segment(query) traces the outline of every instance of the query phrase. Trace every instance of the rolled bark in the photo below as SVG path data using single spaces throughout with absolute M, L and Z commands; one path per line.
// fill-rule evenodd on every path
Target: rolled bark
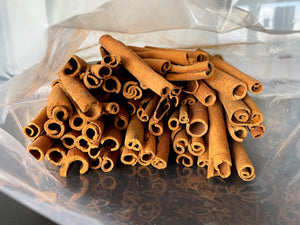
M 182 124 L 187 124 L 189 121 L 189 109 L 188 105 L 185 105 L 181 104 L 179 110 L 179 122 Z
M 120 42 L 114 39 L 108 35 L 103 35 L 99 40 L 99 42 L 105 49 L 113 55 L 117 55 L 121 57 L 122 63 L 123 65 L 139 82 L 144 84 L 158 95 L 162 95 L 164 92 L 168 92 L 168 94 L 173 95 L 177 95 L 180 93 L 180 89 L 167 81 L 165 79 L 155 72 L 141 59 L 130 49 Z
M 67 132 L 60 138 L 62 142 L 62 143 L 65 147 L 66 148 L 70 149 L 75 147 L 76 145 L 76 139 L 79 135 L 80 137 L 80 132 L 75 130 L 72 130 Z
M 199 167 L 203 167 L 208 166 L 209 159 L 208 156 L 208 151 L 206 150 L 202 155 L 198 156 L 197 160 L 197 164 Z
M 79 109 L 82 114 L 91 119 L 95 119 L 99 118 L 102 114 L 102 108 L 103 108 L 102 104 L 98 102 L 96 98 L 89 92 L 79 78 L 73 77 L 61 76 L 63 77 L 60 77 L 63 87 L 63 88 L 66 93 L 72 100 L 75 105 L 75 107 Z
M 208 168 L 207 178 L 210 178 L 216 175 L 220 175 L 222 178 L 226 178 L 230 176 L 231 172 L 231 166 L 232 166 L 230 153 L 228 143 L 225 123 L 224 118 L 223 111 L 221 103 L 217 100 L 214 105 L 208 108 L 209 120 L 210 128 L 208 134 L 209 161 Z
M 73 112 L 72 104 L 71 103 L 67 96 L 62 89 L 59 83 L 57 83 L 57 84 L 53 86 L 48 97 L 47 108 L 47 114 L 48 118 L 51 118 L 55 120 L 61 121 L 65 121 Z
M 86 152 L 87 153 L 91 147 L 92 146 L 88 138 L 84 135 L 81 135 L 77 137 L 75 143 L 76 149 L 78 149 L 83 152 Z
M 138 82 L 134 81 L 127 81 L 123 86 L 123 88 L 122 93 L 125 98 L 130 99 L 136 100 L 141 98 L 142 96 L 142 91 L 140 87 L 139 86 Z
M 247 87 L 245 83 L 241 81 L 236 78 L 229 75 L 229 74 L 218 69 L 215 69 L 214 75 L 205 80 L 205 84 L 206 83 L 211 87 L 217 91 L 227 96 L 232 100 L 239 100 L 245 97 L 245 96 L 247 92 Z
M 185 93 L 192 94 L 196 93 L 199 87 L 198 81 L 197 80 L 194 80 L 190 81 L 183 81 L 179 82 L 178 86 L 182 87 L 182 91 Z
M 194 105 L 196 102 L 196 100 L 194 96 L 190 94 L 185 94 L 182 99 L 181 102 L 182 105 Z
M 177 164 L 182 164 L 186 167 L 192 167 L 194 162 L 194 155 L 192 155 L 189 151 L 185 151 L 184 153 L 177 155 L 176 160 Z
M 232 124 L 229 120 L 227 115 L 225 113 L 226 124 L 228 131 L 232 139 L 238 142 L 242 142 L 246 137 L 248 133 L 248 131 L 246 127 L 244 126 L 239 126 Z
M 104 133 L 101 139 L 101 142 L 102 146 L 109 146 L 112 148 L 109 150 L 114 151 L 115 151 L 119 149 L 123 144 L 124 140 L 124 136 L 121 131 L 116 128 L 113 126 L 108 126 L 104 131 Z
M 77 113 L 74 113 L 69 119 L 69 125 L 72 129 L 77 131 L 81 131 L 83 127 L 87 124 L 87 122 L 86 118 L 83 117 Z
M 216 100 L 216 95 L 215 91 L 208 87 L 205 82 L 204 82 L 200 80 L 199 79 L 198 84 L 199 86 L 196 92 L 193 94 L 204 106 L 208 107 L 214 104 Z
M 51 138 L 45 135 L 42 135 L 37 138 L 27 147 L 27 151 L 37 160 L 40 162 L 42 161 L 47 153 L 47 152 L 51 146 L 53 141 Z
M 162 75 L 165 74 L 171 69 L 172 65 L 170 61 L 169 60 L 161 59 L 146 58 L 142 59 L 156 72 Z
M 240 178 L 245 181 L 250 181 L 254 179 L 256 175 L 255 174 L 255 170 L 252 163 L 251 162 L 241 143 L 231 140 L 230 145 L 230 147 L 232 155 L 236 168 L 237 171 Z
M 249 119 L 250 114 L 250 110 L 246 104 L 241 100 L 237 100 L 235 101 L 231 99 L 227 96 L 220 93 L 219 96 L 221 102 L 224 107 L 225 110 L 229 120 L 232 124 L 237 125 L 241 125 L 241 123 L 246 123 Z
M 56 143 L 48 150 L 44 158 L 52 164 L 56 166 L 61 166 L 65 160 L 65 159 L 67 155 L 67 150 L 62 144 L 58 143 Z
M 78 76 L 78 74 L 86 69 L 87 65 L 87 64 L 84 60 L 79 57 L 75 55 L 73 55 L 69 60 L 58 73 L 58 76 L 64 76 L 73 77 Z
M 94 158 L 90 158 L 89 165 L 90 165 L 90 169 L 94 169 L 96 170 L 101 168 L 102 161 L 102 157 L 100 157 L 93 159 Z
M 101 149 L 99 146 L 93 146 L 95 147 L 90 147 L 88 150 L 88 154 L 91 159 L 95 159 L 99 158 L 100 153 Z
M 86 88 L 91 89 L 91 90 L 100 88 L 103 83 L 103 79 L 99 79 L 99 78 L 92 74 L 87 73 L 87 74 L 84 75 L 82 79 L 84 84 Z
M 147 166 L 150 165 L 154 158 L 156 153 L 156 137 L 148 132 L 145 135 L 144 143 L 143 147 L 139 152 L 138 158 L 138 162 L 143 166 Z
M 213 64 L 219 69 L 242 81 L 243 82 L 247 85 L 247 89 L 251 92 L 255 94 L 256 94 L 260 93 L 263 89 L 263 86 L 260 81 L 257 80 L 252 77 L 249 76 L 228 63 L 216 57 L 211 57 L 210 59 Z
M 136 100 L 132 100 L 132 99 L 128 101 L 126 106 L 129 116 L 131 116 L 135 115 L 139 106 L 141 99 Z
M 96 77 L 101 80 L 104 79 L 105 79 L 111 76 L 112 74 L 112 69 L 108 66 L 101 64 L 93 64 L 95 65 L 90 65 L 90 70 L 92 74 Z
M 248 128 L 252 137 L 255 139 L 258 139 L 262 137 L 265 132 L 265 126 L 262 122 L 261 124 L 252 126 L 248 126 Z
M 26 126 L 25 126 L 23 130 L 26 137 L 29 138 L 34 139 L 38 137 L 43 132 L 44 128 L 44 123 L 48 120 L 47 113 L 47 107 L 44 107 L 32 121 Z
M 117 69 L 120 66 L 121 62 L 121 58 L 119 56 L 111 55 L 105 55 L 102 59 L 101 64 L 106 65 L 107 65 L 111 68 L 113 69 Z
M 213 75 L 213 71 L 200 71 L 202 72 L 198 72 L 180 73 L 167 73 L 163 76 L 169 81 L 191 81 L 198 80 L 207 79 Z
M 120 153 L 119 151 L 110 151 L 106 152 L 103 156 L 103 160 L 102 163 L 101 168 L 104 172 L 108 172 L 112 170 L 114 167 L 118 159 L 119 159 Z
M 168 123 L 168 125 L 169 129 L 173 131 L 174 130 L 178 129 L 179 125 L 180 127 L 179 114 L 179 110 L 178 108 L 174 110 L 174 111 L 169 118 Z
M 60 169 L 60 175 L 63 177 L 67 177 L 70 172 L 72 168 L 73 162 L 78 161 L 82 162 L 81 163 L 81 166 L 79 171 L 81 175 L 87 172 L 89 168 L 89 159 L 87 154 L 83 152 L 76 148 L 73 148 L 68 151 L 67 156 L 64 161 L 61 168 Z
M 104 121 L 100 118 L 100 119 L 92 121 L 85 126 L 83 127 L 82 131 L 82 135 L 86 136 L 90 143 L 92 144 L 97 143 L 99 144 L 101 138 L 104 132 L 105 126 L 105 125 Z
M 190 120 L 189 121 L 186 125 L 186 132 L 191 136 L 196 137 L 200 137 L 207 133 L 208 127 L 208 117 L 207 108 L 198 101 L 193 105 L 189 106 L 189 116 Z
M 151 163 L 151 165 L 158 169 L 163 169 L 167 167 L 168 157 L 169 157 L 170 143 L 170 130 L 168 129 L 163 129 L 165 130 L 162 135 L 157 138 L 157 148 L 156 155 L 154 159 Z M 166 127 L 167 125 L 163 126 Z
M 164 130 L 163 125 L 163 121 L 162 119 L 157 121 L 158 120 L 154 119 L 154 115 L 152 115 L 148 123 L 148 129 L 150 133 L 151 134 L 155 136 L 159 136 L 163 134 Z
M 118 78 L 118 77 L 111 75 L 113 76 L 110 76 L 104 79 L 104 83 L 103 83 L 102 87 L 104 91 L 110 93 L 114 93 L 118 94 L 121 90 L 122 86 Z
M 204 142 L 203 137 L 189 137 L 189 142 L 190 148 L 188 148 L 188 149 L 192 155 L 197 156 L 198 156 L 202 155 L 205 151 L 205 146 Z
M 127 110 L 125 106 L 122 105 L 121 104 L 120 109 L 119 113 L 115 115 L 114 120 L 114 125 L 117 129 L 121 130 L 125 130 L 127 128 L 129 121 L 129 115 Z
M 182 154 L 188 149 L 189 143 L 189 139 L 188 134 L 187 134 L 185 129 L 180 129 L 182 130 L 178 131 L 173 140 L 173 150 L 178 154 Z
M 127 147 L 125 148 L 131 149 L 137 151 L 141 150 L 142 146 L 143 148 L 144 134 L 144 123 L 138 119 L 139 118 L 135 115 L 132 117 L 131 118 L 127 128 L 125 136 L 125 140 L 124 145 Z
M 205 61 L 201 62 L 198 62 L 192 65 L 184 66 L 180 65 L 172 64 L 171 69 L 170 68 L 169 72 L 174 73 L 185 73 L 196 72 L 205 71 L 209 71 L 213 66 L 210 61 Z
M 109 114 L 114 115 L 119 113 L 120 109 L 120 107 L 118 103 L 116 102 L 105 102 L 101 103 L 103 104 L 105 111 Z
M 170 102 L 169 98 L 165 97 L 167 96 L 162 96 L 158 102 L 156 107 L 151 118 L 153 117 L 153 121 L 157 122 L 160 121 L 169 110 L 170 108 Z
M 123 164 L 128 165 L 135 166 L 138 161 L 138 156 L 139 152 L 132 149 L 127 148 L 126 146 L 122 146 L 121 149 L 121 155 L 120 159 Z
M 245 97 L 243 100 L 244 102 L 248 107 L 249 108 L 251 113 L 250 112 L 249 120 L 247 122 L 248 126 L 252 126 L 257 125 L 263 122 L 263 115 L 262 113 L 255 103 L 247 93 Z
M 145 122 L 149 121 L 150 118 L 159 101 L 159 96 L 151 92 L 151 93 L 149 92 L 141 101 L 137 110 L 137 114 L 138 118 L 142 121 Z
M 55 119 L 48 119 L 44 124 L 44 130 L 45 130 L 47 135 L 52 138 L 56 139 L 60 138 L 64 135 L 66 128 L 65 124 L 63 122 L 54 120 Z

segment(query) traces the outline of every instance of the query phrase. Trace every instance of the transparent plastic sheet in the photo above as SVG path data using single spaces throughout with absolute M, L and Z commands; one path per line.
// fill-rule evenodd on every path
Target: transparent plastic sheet
M 83 8 L 75 4 L 66 14 L 62 8 L 69 6 L 70 2 L 46 1 L 48 23 L 52 25 L 47 31 L 47 51 L 42 59 L 20 73 L 8 77 L 6 81 L 1 83 L 0 94 L 1 103 L 0 146 L 2 153 L 0 159 L 0 190 L 50 219 L 61 224 L 243 224 L 299 224 L 300 218 L 300 137 L 300 115 L 299 54 L 300 50 L 298 27 L 269 29 L 271 25 L 266 26 L 260 23 L 260 14 L 257 10 L 258 4 L 263 5 L 262 1 L 254 1 L 248 7 L 244 1 L 137 1 L 129 3 L 118 1 L 89 1 L 90 7 Z M 107 32 L 128 44 L 183 48 L 193 48 L 202 47 L 212 53 L 220 53 L 226 60 L 252 76 L 262 81 L 265 87 L 263 93 L 252 97 L 263 113 L 267 130 L 263 138 L 254 141 L 249 135 L 244 142 L 244 146 L 255 167 L 257 176 L 254 181 L 246 183 L 240 180 L 233 167 L 233 175 L 228 179 L 206 179 L 205 170 L 196 167 L 188 168 L 177 166 L 173 159 L 165 170 L 157 170 L 153 168 L 117 166 L 112 172 L 91 171 L 84 175 L 77 175 L 77 169 L 66 179 L 59 176 L 58 169 L 46 162 L 39 163 L 27 153 L 26 146 L 29 142 L 22 133 L 22 127 L 27 124 L 46 103 L 50 83 L 59 67 L 66 62 L 69 56 L 75 53 L 89 61 L 99 60 L 98 37 Z M 143 13 L 134 13 L 143 9 Z M 271 4 L 272 0 L 264 3 Z M 152 18 L 154 11 L 156 16 Z

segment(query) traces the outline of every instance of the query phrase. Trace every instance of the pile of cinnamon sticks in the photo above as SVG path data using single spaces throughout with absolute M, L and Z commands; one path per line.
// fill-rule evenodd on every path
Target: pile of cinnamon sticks
M 75 54 L 58 73 L 59 78 L 52 83 L 52 88 L 48 98 L 48 103 L 24 129 L 26 137 L 34 139 L 27 149 L 38 161 L 45 159 L 57 166 L 61 166 L 60 175 L 65 177 L 70 173 L 74 161 L 81 161 L 80 175 L 91 169 L 101 169 L 106 172 L 111 171 L 118 161 L 133 166 L 138 163 L 144 166 L 151 165 L 159 169 L 167 168 L 170 150 L 177 153 L 176 162 L 190 168 L 194 163 L 201 167 L 207 166 L 207 177 L 220 176 L 225 179 L 230 175 L 233 162 L 242 180 L 252 180 L 255 176 L 254 168 L 241 144 L 249 131 L 253 138 L 260 138 L 265 131 L 262 113 L 246 92 L 257 94 L 263 90 L 262 84 L 224 61 L 220 55 L 213 56 L 202 50 L 191 51 L 150 47 L 127 46 L 107 34 L 99 38 L 102 60 L 94 64 L 89 64 Z

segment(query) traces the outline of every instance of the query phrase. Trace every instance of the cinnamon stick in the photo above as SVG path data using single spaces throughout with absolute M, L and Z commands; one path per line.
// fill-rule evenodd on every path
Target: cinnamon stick
M 247 92 L 247 87 L 245 83 L 241 81 L 236 78 L 231 76 L 225 72 L 222 71 L 218 69 L 215 69 L 214 75 L 204 80 L 211 87 L 217 91 L 229 97 L 230 99 L 235 100 L 239 100 L 245 97 L 245 96 Z
M 203 167 L 208 166 L 208 160 L 209 162 L 208 155 L 208 150 L 206 150 L 202 155 L 198 156 L 197 160 L 197 164 L 199 167 Z
M 135 115 L 139 106 L 141 99 L 133 100 L 132 99 L 128 101 L 126 107 L 127 105 L 127 109 L 129 116 L 131 116 Z
M 214 66 L 212 65 L 210 61 L 201 61 L 203 62 L 198 62 L 192 65 L 184 66 L 180 65 L 172 64 L 171 68 L 169 72 L 174 73 L 188 73 L 192 72 L 207 71 L 211 70 Z
M 202 71 L 200 72 L 179 73 L 167 73 L 163 76 L 169 81 L 189 81 L 198 80 L 207 79 L 213 75 L 213 72 L 211 71 Z
M 235 101 L 231 99 L 227 96 L 220 93 L 219 96 L 222 103 L 222 105 L 223 105 L 227 115 L 230 122 L 235 125 L 238 125 L 244 122 L 244 123 L 248 121 L 250 114 L 250 110 L 246 104 L 241 100 L 235 100 Z
M 163 129 L 165 130 L 161 136 L 158 136 L 157 141 L 157 146 L 156 155 L 154 159 L 151 163 L 152 166 L 158 169 L 163 169 L 167 167 L 168 157 L 169 157 L 170 143 L 170 130 L 168 129 Z M 168 126 L 165 123 L 164 127 Z
M 217 100 L 214 105 L 208 107 L 209 121 L 210 126 L 208 134 L 209 163 L 208 166 L 207 178 L 210 178 L 216 175 L 220 175 L 222 178 L 226 178 L 230 176 L 231 172 L 231 164 L 232 166 L 229 148 L 228 144 L 226 131 L 226 127 L 224 119 L 223 111 L 221 103 Z
M 59 82 L 58 84 L 54 85 L 52 88 L 48 97 L 47 108 L 47 114 L 48 118 L 52 118 L 55 120 L 64 121 L 73 113 L 73 109 L 69 99 L 60 86 Z
M 77 113 L 74 113 L 74 114 L 70 116 L 69 121 L 69 125 L 72 129 L 77 131 L 81 131 L 83 127 L 87 124 L 87 120 L 83 117 Z
M 182 100 L 181 99 L 181 104 L 184 105 L 194 105 L 196 102 L 196 100 L 194 96 L 190 94 L 185 94 Z
M 163 96 L 162 96 L 158 102 L 156 107 L 154 111 L 152 116 L 153 118 L 153 122 L 157 122 L 160 121 L 169 110 L 170 108 L 170 102 L 169 97 L 168 99 L 165 95 Z
M 197 89 L 198 91 L 199 85 L 197 80 L 193 80 L 191 81 L 181 81 L 179 86 L 182 87 L 182 91 L 189 94 L 193 94 L 196 93 Z
M 81 166 L 79 171 L 81 175 L 87 172 L 89 168 L 89 159 L 87 154 L 83 152 L 76 148 L 73 148 L 68 151 L 67 156 L 63 162 L 62 166 L 60 169 L 60 175 L 63 177 L 67 177 L 71 170 L 73 165 L 73 162 L 78 161 L 82 162 L 81 163 Z
M 161 95 L 166 92 L 171 95 L 177 95 L 180 93 L 180 89 L 167 81 L 165 79 L 155 72 L 141 59 L 130 49 L 120 42 L 114 39 L 108 35 L 104 35 L 99 39 L 99 43 L 109 52 L 114 55 L 117 55 L 121 57 L 122 63 L 123 65 L 139 82 L 144 84 L 157 94 Z
M 61 144 L 60 143 L 56 143 L 48 150 L 44 158 L 52 164 L 56 166 L 61 166 L 66 157 L 67 153 L 67 149 Z
M 120 109 L 120 107 L 118 103 L 116 102 L 104 102 L 102 103 L 106 112 L 112 115 L 114 115 L 118 113 L 119 113 Z
M 84 135 L 81 135 L 77 137 L 75 141 L 76 150 L 77 149 L 78 149 L 82 151 L 83 152 L 88 152 L 91 147 L 91 144 L 88 138 Z
M 117 69 L 120 65 L 121 61 L 121 58 L 119 56 L 113 55 L 105 55 L 103 58 L 101 65 L 102 64 L 107 65 L 111 68 L 113 69 Z
M 188 105 L 185 105 L 181 104 L 179 110 L 179 122 L 182 124 L 187 124 L 189 121 L 189 116 Z
M 178 108 L 174 110 L 170 117 L 168 121 L 168 125 L 169 129 L 173 131 L 174 130 L 178 129 L 179 125 L 180 127 L 179 114 L 179 110 Z
M 214 104 L 216 100 L 216 95 L 215 91 L 214 91 L 206 85 L 204 81 L 199 80 L 198 83 L 199 86 L 197 90 L 193 95 L 205 106 L 208 107 Z
M 189 143 L 189 139 L 188 134 L 187 134 L 185 129 L 180 129 L 182 130 L 178 131 L 173 140 L 173 147 L 174 151 L 178 154 L 183 154 L 188 147 Z
M 102 163 L 101 168 L 104 172 L 108 172 L 112 170 L 114 167 L 120 155 L 120 152 L 118 151 L 108 151 L 110 152 L 106 152 L 103 156 L 103 160 Z
M 110 76 L 104 79 L 104 83 L 103 83 L 102 87 L 104 91 L 110 93 L 114 93 L 118 94 L 121 90 L 122 86 L 118 78 L 118 77 L 111 75 L 113 76 Z
M 71 130 L 67 132 L 60 138 L 62 142 L 62 143 L 65 147 L 66 148 L 71 149 L 69 148 L 74 148 L 75 146 L 76 139 L 79 135 L 80 137 L 80 132 L 75 130 Z
M 177 164 L 182 164 L 187 167 L 192 167 L 194 162 L 194 155 L 192 155 L 189 151 L 185 151 L 184 153 L 177 155 L 176 160 Z
M 92 169 L 96 170 L 101 168 L 102 160 L 102 158 L 100 157 L 96 158 L 90 158 L 89 164 L 91 169 Z
M 114 125 L 117 129 L 121 130 L 125 130 L 127 128 L 129 121 L 129 115 L 127 110 L 125 106 L 122 105 L 121 104 L 120 109 L 119 113 L 115 115 L 114 120 Z
M 191 136 L 190 138 L 189 136 L 189 142 L 190 148 L 188 148 L 188 149 L 192 155 L 197 156 L 198 156 L 202 155 L 205 151 L 205 146 L 204 142 L 203 137 L 195 137 Z
M 93 64 L 95 65 L 90 65 L 90 70 L 92 74 L 96 77 L 101 80 L 109 77 L 112 75 L 112 69 L 108 66 L 101 64 Z
M 137 110 L 137 115 L 140 120 L 144 122 L 147 122 L 150 118 L 156 106 L 159 101 L 159 96 L 151 92 L 149 92 L 141 101 L 138 109 Z
M 144 57 L 144 61 L 156 72 L 162 75 L 165 74 L 171 69 L 172 65 L 170 61 L 169 60 L 161 59 L 145 58 Z
M 87 65 L 87 64 L 84 60 L 79 57 L 75 55 L 73 55 L 69 60 L 63 67 L 60 71 L 59 70 L 58 76 L 66 76 L 73 77 L 78 76 L 78 74 L 86 69 Z
M 239 126 L 232 124 L 229 120 L 227 115 L 225 114 L 226 123 L 228 131 L 232 139 L 238 142 L 242 142 L 246 137 L 248 133 L 248 131 L 246 127 L 244 126 Z
M 186 125 L 186 130 L 187 132 L 190 136 L 199 137 L 203 136 L 207 131 L 208 129 L 208 119 L 207 108 L 198 101 L 193 105 L 190 105 L 189 108 L 189 116 L 190 120 L 189 121 Z
M 152 115 L 148 123 L 148 129 L 150 133 L 151 134 L 155 136 L 159 136 L 162 135 L 164 130 L 163 125 L 163 121 L 162 119 L 157 121 L 154 117 L 154 115 Z
M 55 119 L 48 119 L 44 124 L 44 130 L 45 130 L 47 135 L 52 138 L 57 139 L 63 136 L 65 132 L 66 128 L 65 124 L 63 122 L 54 120 Z
M 82 131 L 82 135 L 84 135 L 88 139 L 91 144 L 95 143 L 99 143 L 104 131 L 105 126 L 104 122 L 100 117 L 100 119 L 89 122 L 86 126 L 83 127 Z
M 99 146 L 95 146 L 88 149 L 88 154 L 91 159 L 95 159 L 99 158 L 100 153 L 101 149 Z
M 101 139 L 101 142 L 102 146 L 109 146 L 112 148 L 109 150 L 114 151 L 115 151 L 119 149 L 123 144 L 124 140 L 124 136 L 121 131 L 113 126 L 108 126 L 104 131 L 104 133 Z
M 124 97 L 128 99 L 132 99 L 136 100 L 141 98 L 142 96 L 142 91 L 140 87 L 139 86 L 138 82 L 134 81 L 127 81 L 123 86 L 122 93 Z
M 262 113 L 255 103 L 247 93 L 245 97 L 243 100 L 246 105 L 247 105 L 250 110 L 251 114 L 250 112 L 249 121 L 248 119 L 247 124 L 249 124 L 249 126 L 257 125 L 263 122 L 263 115 Z
M 261 124 L 252 126 L 248 126 L 248 128 L 252 137 L 255 139 L 261 138 L 265 132 L 265 126 L 262 122 Z
M 255 171 L 253 166 L 246 152 L 241 143 L 231 140 L 230 145 L 230 147 L 233 158 L 239 177 L 245 181 L 250 181 L 254 179 L 256 175 L 255 176 Z
M 260 81 L 257 80 L 253 78 L 242 72 L 233 66 L 220 59 L 216 57 L 211 57 L 210 59 L 213 64 L 219 69 L 242 81 L 243 82 L 247 85 L 247 89 L 251 92 L 255 94 L 256 94 L 260 93 L 263 89 L 263 86 Z
M 103 84 L 103 80 L 96 77 L 95 75 L 87 73 L 87 74 L 84 75 L 82 79 L 84 84 L 86 88 L 91 89 L 98 89 Z
M 143 148 L 139 151 L 138 160 L 138 161 L 142 166 L 146 166 L 150 165 L 155 156 L 156 152 L 156 137 L 148 132 L 146 132 L 144 142 Z
M 124 144 L 128 149 L 132 149 L 136 151 L 142 150 L 141 149 L 143 145 L 144 135 L 144 123 L 138 119 L 139 118 L 135 115 L 133 116 L 132 116 L 128 125 L 126 132 Z
M 36 159 L 41 162 L 44 158 L 47 152 L 51 146 L 53 140 L 49 137 L 46 135 L 42 135 L 37 138 L 27 147 L 27 151 Z
M 82 113 L 86 116 L 91 119 L 95 119 L 99 118 L 102 114 L 102 107 L 103 107 L 92 94 L 88 91 L 84 85 L 79 79 L 80 78 L 63 76 L 60 78 L 63 86 L 64 91 L 65 91 L 70 98 L 72 98 L 73 102 L 77 106 L 81 113 Z
M 48 120 L 47 113 L 47 107 L 44 107 L 32 121 L 26 126 L 25 126 L 23 130 L 26 137 L 29 138 L 34 139 L 38 137 L 42 132 L 44 129 L 44 123 Z
M 130 165 L 132 166 L 136 165 L 136 164 L 138 160 L 138 156 L 139 152 L 128 148 L 126 146 L 122 146 L 121 149 L 121 155 L 120 159 L 122 163 L 126 165 Z

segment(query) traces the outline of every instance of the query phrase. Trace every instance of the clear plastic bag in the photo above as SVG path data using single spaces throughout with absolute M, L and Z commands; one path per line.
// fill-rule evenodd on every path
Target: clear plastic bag
M 6 0 L 0 10 L 1 15 L 0 40 L 1 48 L 0 61 L 0 144 L 2 153 L 0 159 L 0 190 L 59 224 L 242 224 L 298 224 L 300 220 L 299 199 L 300 179 L 300 79 L 298 74 L 300 70 L 299 57 L 300 20 L 297 16 L 300 6 L 299 2 L 252 1 L 248 3 L 244 1 L 181 1 L 177 0 L 145 1 L 67 1 L 46 1 L 44 5 L 37 0 L 30 0 L 16 5 Z M 203 48 L 212 53 L 219 53 L 229 62 L 246 73 L 262 81 L 265 88 L 261 94 L 252 97 L 263 113 L 267 130 L 263 138 L 255 140 L 248 136 L 243 145 L 255 167 L 257 176 L 254 181 L 246 183 L 240 180 L 233 168 L 233 175 L 227 180 L 218 179 L 206 180 L 204 170 L 195 167 L 183 168 L 170 161 L 167 169 L 161 171 L 152 168 L 119 166 L 111 172 L 92 171 L 80 176 L 73 174 L 67 178 L 59 178 L 58 169 L 46 162 L 39 163 L 27 153 L 26 146 L 29 142 L 22 133 L 22 129 L 46 103 L 50 83 L 60 67 L 73 54 L 77 54 L 88 61 L 96 61 L 100 58 L 98 40 L 101 35 L 108 33 L 127 44 L 143 46 L 150 45 L 178 48 Z

